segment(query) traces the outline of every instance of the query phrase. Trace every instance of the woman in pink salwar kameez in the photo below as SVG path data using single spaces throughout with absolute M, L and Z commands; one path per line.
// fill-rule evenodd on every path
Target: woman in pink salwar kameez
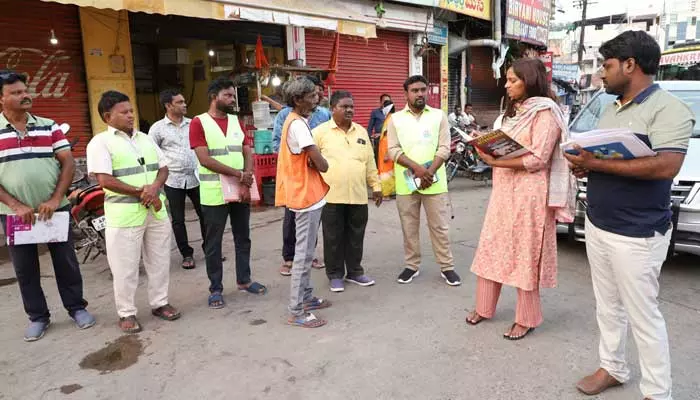
M 515 322 L 504 335 L 505 339 L 520 340 L 542 323 L 539 288 L 554 288 L 557 283 L 557 260 L 556 219 L 570 220 L 573 201 L 573 179 L 568 172 L 559 144 L 569 136 L 562 113 L 552 98 L 545 67 L 538 59 L 520 59 L 507 72 L 506 88 L 510 101 L 500 129 L 530 150 L 529 154 L 509 160 L 502 160 L 480 153 L 483 160 L 494 167 L 493 188 L 478 247 L 471 269 L 478 276 L 476 307 L 465 320 L 472 325 L 493 317 L 503 284 L 518 288 Z

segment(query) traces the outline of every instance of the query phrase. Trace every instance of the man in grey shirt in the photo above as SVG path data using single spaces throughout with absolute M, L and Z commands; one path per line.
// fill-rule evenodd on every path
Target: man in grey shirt
M 178 248 L 183 257 L 182 268 L 187 269 L 195 269 L 195 262 L 193 256 L 193 248 L 189 246 L 185 220 L 185 198 L 189 197 L 199 218 L 201 232 L 204 239 L 204 228 L 200 204 L 199 180 L 196 174 L 198 163 L 196 156 L 190 147 L 189 134 L 190 119 L 186 117 L 187 107 L 184 97 L 178 90 L 164 90 L 160 95 L 160 101 L 166 111 L 166 115 L 163 119 L 156 122 L 150 129 L 149 134 L 161 149 L 165 157 L 170 172 L 164 188 L 172 217 L 172 227 Z

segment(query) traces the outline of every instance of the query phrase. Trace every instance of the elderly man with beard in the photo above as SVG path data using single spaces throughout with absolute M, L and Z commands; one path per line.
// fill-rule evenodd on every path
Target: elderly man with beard
M 424 77 L 417 75 L 408 78 L 404 84 L 407 101 L 406 107 L 401 111 L 394 113 L 389 123 L 387 132 L 389 153 L 395 164 L 397 204 L 404 237 L 405 259 L 405 268 L 398 278 L 398 282 L 404 284 L 409 283 L 418 276 L 421 261 L 419 232 L 421 204 L 425 210 L 435 257 L 441 269 L 441 275 L 448 285 L 453 286 L 461 285 L 460 277 L 454 270 L 454 262 L 449 243 L 449 210 L 447 192 L 447 184 L 444 163 L 450 156 L 450 136 L 448 118 L 441 110 L 432 108 L 426 105 L 427 81 Z
M 330 100 L 332 119 L 313 130 L 313 136 L 319 149 L 329 165 L 328 172 L 321 174 L 330 187 L 322 214 L 324 249 L 324 258 L 326 262 L 326 272 L 330 282 L 330 291 L 335 292 L 344 292 L 344 280 L 362 286 L 373 286 L 375 281 L 366 275 L 362 266 L 363 246 L 365 231 L 368 220 L 368 205 L 367 186 L 371 187 L 376 205 L 380 205 L 383 198 L 373 151 L 367 131 L 361 126 L 353 122 L 354 112 L 354 103 L 351 93 L 344 91 L 337 91 L 332 95 Z
M 69 207 L 65 194 L 71 182 L 75 167 L 69 144 L 62 132 L 54 121 L 31 114 L 32 100 L 26 84 L 26 77 L 13 71 L 0 71 L 0 172 L 0 218 L 4 229 L 7 215 L 17 215 L 26 223 L 34 223 L 37 212 L 40 219 L 50 219 L 55 211 L 68 211 Z M 41 283 L 39 258 L 36 244 L 8 245 L 25 310 L 30 320 L 24 336 L 25 341 L 35 341 L 42 338 L 49 326 L 50 314 Z M 87 303 L 83 298 L 83 283 L 71 236 L 68 228 L 68 241 L 61 243 L 51 243 L 47 245 L 51 255 L 58 288 L 64 307 L 80 329 L 85 329 L 95 325 L 95 320 L 85 309 Z
M 252 294 L 263 295 L 268 291 L 265 286 L 251 280 L 250 255 L 251 250 L 250 227 L 250 187 L 253 183 L 252 151 L 238 120 L 237 116 L 233 114 L 235 105 L 235 86 L 231 80 L 220 78 L 210 83 L 208 90 L 210 106 L 208 111 L 194 118 L 190 125 L 190 144 L 195 151 L 200 164 L 200 199 L 205 229 L 205 252 L 207 272 L 210 282 L 208 304 L 210 308 L 219 309 L 225 306 L 223 295 L 223 276 L 222 243 L 227 217 L 230 221 L 235 245 L 235 261 L 238 289 Z M 238 178 L 244 191 L 241 202 L 227 203 L 224 198 L 220 175 Z

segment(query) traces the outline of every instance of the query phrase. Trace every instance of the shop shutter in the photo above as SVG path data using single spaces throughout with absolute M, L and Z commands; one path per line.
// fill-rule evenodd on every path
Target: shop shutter
M 471 102 L 477 110 L 498 110 L 500 106 L 500 98 L 505 95 L 505 91 L 503 87 L 504 79 L 502 79 L 500 84 L 494 79 L 491 67 L 492 61 L 492 49 L 484 47 L 475 47 L 470 50 L 471 61 L 469 59 L 469 65 L 471 69 Z
M 73 155 L 77 157 L 85 157 L 85 148 L 92 136 L 90 121 L 87 88 L 85 78 L 81 32 L 78 7 L 34 0 L 23 0 L 21 5 L 12 0 L 0 0 L 0 31 L 0 69 L 12 69 L 29 75 L 28 87 L 35 95 L 32 112 L 36 115 L 54 120 L 58 123 L 68 123 L 71 127 L 69 138 L 80 138 Z M 52 28 L 58 41 L 56 46 L 50 45 L 51 32 Z
M 377 30 L 377 39 L 370 39 L 341 35 L 338 62 L 338 72 L 333 90 L 348 90 L 353 94 L 355 105 L 355 122 L 367 127 L 372 109 L 379 107 L 379 96 L 384 93 L 390 94 L 398 109 L 403 108 L 405 101 L 403 84 L 409 74 L 408 33 L 383 30 Z M 328 67 L 335 37 L 335 32 L 305 29 L 307 66 L 326 69 Z
M 460 94 L 462 90 L 461 73 L 462 63 L 462 59 L 461 55 L 454 57 L 449 57 L 448 62 L 448 82 L 449 87 L 448 94 L 448 109 L 450 113 L 453 111 L 455 106 L 459 104 L 462 108 Z

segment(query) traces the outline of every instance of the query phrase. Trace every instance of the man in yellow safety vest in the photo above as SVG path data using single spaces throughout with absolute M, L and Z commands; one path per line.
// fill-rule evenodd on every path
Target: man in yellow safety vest
M 450 142 L 449 123 L 443 111 L 426 106 L 427 81 L 424 77 L 418 75 L 407 78 L 404 85 L 408 105 L 401 111 L 394 113 L 389 123 L 387 132 L 389 153 L 395 163 L 395 170 L 397 205 L 403 230 L 405 254 L 405 268 L 398 278 L 398 283 L 409 283 L 418 275 L 421 260 L 419 233 L 421 203 L 425 210 L 435 257 L 441 269 L 441 275 L 449 286 L 457 286 L 461 284 L 460 277 L 454 270 L 454 261 L 449 245 L 449 201 L 444 162 L 450 157 Z
M 162 187 L 168 177 L 168 170 L 161 152 L 151 138 L 134 128 L 134 110 L 127 95 L 116 91 L 106 91 L 98 103 L 98 112 L 108 126 L 107 130 L 93 137 L 87 148 L 88 171 L 95 176 L 105 192 L 104 210 L 106 219 L 105 235 L 108 261 L 113 277 L 113 284 L 120 329 L 126 333 L 136 333 L 142 329 L 136 317 L 135 294 L 138 285 L 140 260 L 141 256 L 148 276 L 148 293 L 152 314 L 162 319 L 171 321 L 179 318 L 181 313 L 168 303 L 171 231 Z
M 227 219 L 230 219 L 234 241 L 236 257 L 235 261 L 238 289 L 250 293 L 261 295 L 266 293 L 265 286 L 251 280 L 250 255 L 251 251 L 250 228 L 250 194 L 249 189 L 253 182 L 252 152 L 249 144 L 245 142 L 245 136 L 238 119 L 233 113 L 236 105 L 236 91 L 232 80 L 221 78 L 210 83 L 208 90 L 210 105 L 207 112 L 195 117 L 190 124 L 190 144 L 196 154 L 200 164 L 199 170 L 200 180 L 200 199 L 206 236 L 204 242 L 207 271 L 210 282 L 208 304 L 210 308 L 222 308 L 226 305 L 223 296 L 223 282 L 222 242 Z M 227 202 L 224 198 L 221 176 L 232 177 L 241 181 L 241 202 Z

